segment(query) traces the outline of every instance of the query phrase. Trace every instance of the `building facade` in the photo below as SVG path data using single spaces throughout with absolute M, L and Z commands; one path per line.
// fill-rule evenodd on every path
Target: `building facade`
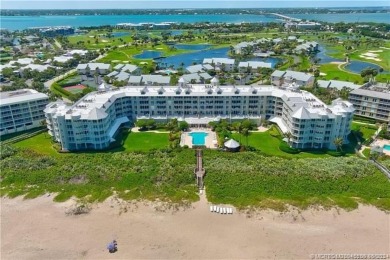
M 354 106 L 356 110 L 355 114 L 361 116 L 371 118 L 382 122 L 386 122 L 390 123 L 390 84 L 386 83 L 376 84 L 369 82 L 364 85 L 360 88 L 354 90 L 350 92 L 349 96 L 349 100 Z
M 249 119 L 254 120 L 258 123 L 263 119 L 267 119 L 278 124 L 282 132 L 292 132 L 291 146 L 298 148 L 324 148 L 335 149 L 333 142 L 335 138 L 342 137 L 346 143 L 350 129 L 350 125 L 354 110 L 352 104 L 346 101 L 336 100 L 331 106 L 327 106 L 309 92 L 277 88 L 270 86 L 255 87 L 251 86 L 219 86 L 218 80 L 214 78 L 209 85 L 195 85 L 187 84 L 184 79 L 179 81 L 179 86 L 136 86 L 91 93 L 70 107 L 61 102 L 50 103 L 45 110 L 49 133 L 61 144 L 63 149 L 70 150 L 95 149 L 106 149 L 115 138 L 115 134 L 122 124 L 129 124 L 141 118 L 151 118 L 164 121 L 174 118 L 187 121 L 192 126 L 205 126 L 210 122 L 222 119 L 233 120 Z
M 21 90 L 6 92 L 0 92 L 0 135 L 12 133 L 30 129 L 35 127 L 39 127 L 45 118 L 44 110 L 49 101 L 47 95 L 31 89 L 21 89 Z

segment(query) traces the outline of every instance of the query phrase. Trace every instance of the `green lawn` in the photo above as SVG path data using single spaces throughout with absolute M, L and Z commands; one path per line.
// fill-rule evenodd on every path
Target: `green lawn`
M 291 154 L 284 152 L 279 149 L 280 139 L 277 138 L 271 135 L 269 131 L 264 132 L 252 132 L 248 138 L 248 145 L 253 147 L 268 155 L 289 158 L 309 158 L 328 157 L 330 156 L 322 152 L 317 152 L 319 153 L 313 152 L 312 153 L 306 152 L 302 152 L 298 154 Z M 233 133 L 232 137 L 236 140 L 240 141 L 240 135 L 237 133 Z M 246 145 L 246 137 L 241 137 L 241 143 Z
M 168 148 L 169 143 L 168 134 L 166 133 L 162 133 L 140 132 L 133 132 L 128 134 L 125 138 L 123 147 L 127 151 L 148 151 L 154 149 L 163 149 Z
M 360 75 L 356 74 L 354 74 L 342 71 L 338 69 L 338 64 L 322 64 L 320 67 L 320 72 L 327 74 L 324 76 L 320 76 L 319 80 L 320 79 L 329 80 L 339 80 L 352 82 L 356 83 L 361 84 L 363 83 L 363 79 Z
M 355 122 L 352 122 L 351 129 L 352 130 L 356 132 L 360 136 L 362 140 L 361 141 L 363 142 L 368 139 L 370 138 L 374 135 L 378 128 L 374 125 L 363 124 Z
M 49 134 L 45 132 L 32 137 L 21 141 L 14 144 L 15 147 L 22 148 L 26 148 L 31 149 L 41 154 L 49 155 L 54 156 L 58 156 L 59 154 L 55 149 L 52 142 L 52 138 Z

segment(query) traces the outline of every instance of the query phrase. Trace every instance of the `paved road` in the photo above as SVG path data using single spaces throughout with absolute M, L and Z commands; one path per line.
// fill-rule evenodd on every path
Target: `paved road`
M 50 89 L 51 85 L 55 82 L 60 80 L 69 75 L 77 71 L 75 70 L 77 69 L 73 69 L 61 75 L 49 80 L 44 83 L 45 88 Z

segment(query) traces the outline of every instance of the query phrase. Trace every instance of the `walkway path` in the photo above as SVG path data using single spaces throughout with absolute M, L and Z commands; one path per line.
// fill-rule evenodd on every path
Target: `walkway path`
M 388 169 L 384 166 L 378 162 L 374 160 L 370 160 L 380 171 L 386 175 L 389 180 L 390 178 L 390 173 L 389 169 Z
M 197 179 L 197 183 L 199 190 L 203 190 L 204 186 L 204 182 L 205 170 L 203 167 L 202 156 L 202 150 L 200 149 L 196 149 L 196 167 L 194 171 L 195 174 Z

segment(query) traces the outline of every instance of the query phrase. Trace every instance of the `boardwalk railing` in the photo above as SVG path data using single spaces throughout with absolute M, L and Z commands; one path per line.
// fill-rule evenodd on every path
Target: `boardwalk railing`
M 196 149 L 196 167 L 194 171 L 197 183 L 199 189 L 202 190 L 204 186 L 204 182 L 205 170 L 203 167 L 202 156 L 202 150 L 200 149 Z
M 389 169 L 388 169 L 384 166 L 375 160 L 370 160 L 380 171 L 384 173 L 387 177 L 388 178 L 390 179 L 390 173 Z

